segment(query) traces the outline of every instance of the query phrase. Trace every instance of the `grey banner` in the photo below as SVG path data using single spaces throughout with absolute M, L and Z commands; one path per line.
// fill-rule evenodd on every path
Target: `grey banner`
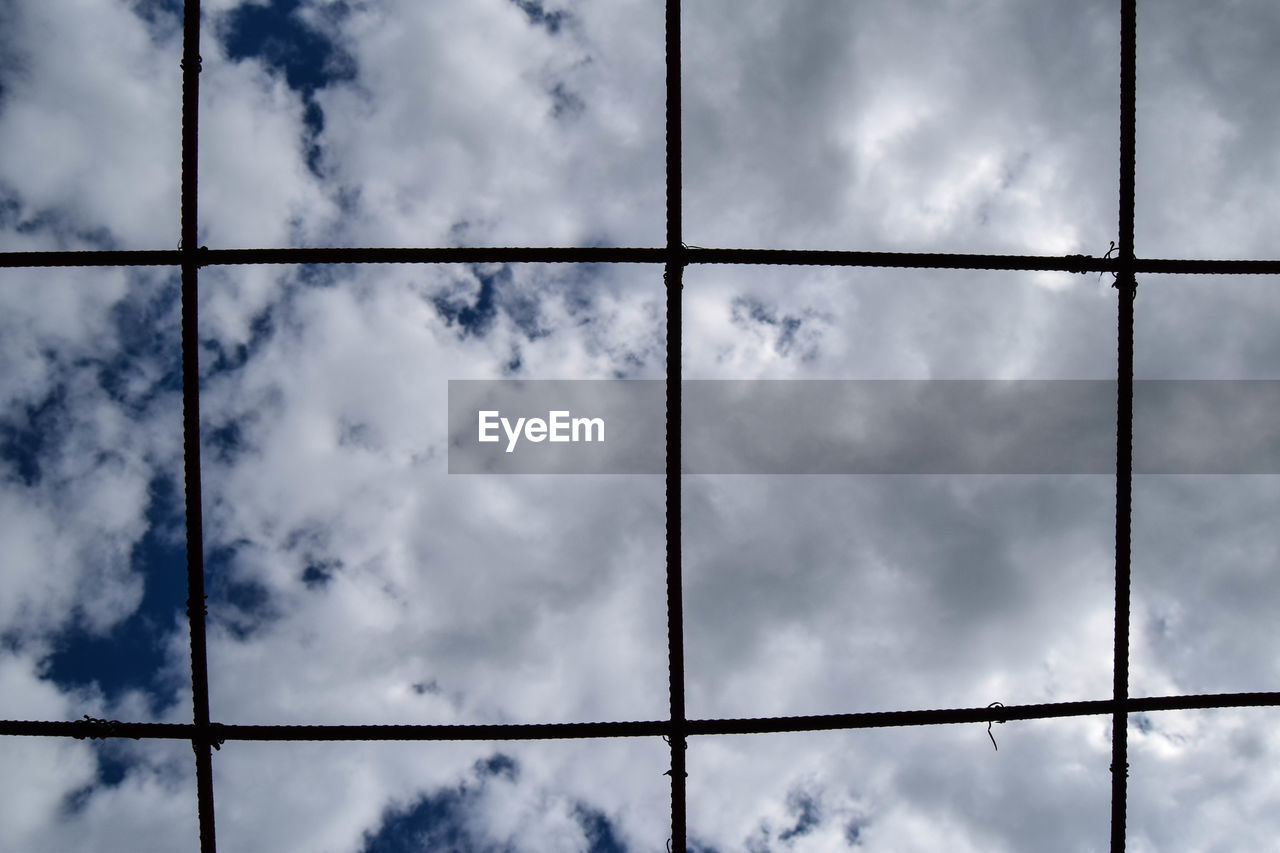
M 686 380 L 682 384 L 681 471 L 688 474 L 1112 474 L 1115 466 L 1117 382 L 1101 380 L 1059 381 Z M 449 473 L 601 473 L 662 474 L 665 470 L 665 384 L 661 381 L 450 381 L 449 386 Z M 1134 383 L 1134 471 L 1139 474 L 1280 474 L 1280 381 L 1151 380 Z

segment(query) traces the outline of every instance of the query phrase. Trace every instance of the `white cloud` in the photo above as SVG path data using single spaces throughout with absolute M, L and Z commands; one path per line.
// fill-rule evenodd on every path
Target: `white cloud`
M 558 32 L 530 25 L 519 7 L 503 0 L 461 4 L 356 4 L 344 15 L 303 14 L 353 57 L 359 74 L 353 81 L 332 81 L 314 95 L 325 117 L 320 165 L 330 200 L 340 187 L 350 204 L 337 220 L 312 198 L 301 156 L 300 101 L 275 90 L 275 106 L 250 102 L 245 96 L 261 87 L 235 81 L 245 71 L 207 62 L 203 80 L 228 114 L 211 113 L 204 126 L 221 125 L 203 175 L 218 199 L 207 215 L 231 231 L 214 239 L 251 245 L 299 245 L 322 239 L 347 245 L 513 245 L 652 244 L 662 240 L 662 81 L 660 8 L 638 3 L 574 7 Z M 238 150 L 251 137 L 257 157 L 245 159 Z M 333 230 L 308 231 L 322 218 Z M 265 124 L 292 123 L 292 133 Z
M 296 93 L 287 88 L 283 79 L 268 75 L 256 61 L 228 62 L 211 36 L 206 35 L 202 52 L 199 196 L 201 244 L 217 248 L 264 247 L 324 244 L 338 211 L 336 203 L 307 169 L 303 139 L 303 105 Z
M 123 2 L 100 3 L 60 0 L 56 2 L 11 4 L 5 41 L 12 51 L 0 112 L 0 188 L 16 195 L 20 220 L 62 222 L 52 232 L 20 237 L 5 229 L 6 248 L 103 248 L 94 232 L 106 228 L 108 248 L 170 249 L 176 246 L 179 148 L 179 46 L 176 38 L 154 43 L 145 25 Z
M 1050 254 L 1101 253 L 1112 230 L 1116 120 L 1117 32 L 1104 27 L 1107 11 L 1102 4 L 1040 4 L 1026 9 L 1005 3 L 863 4 L 851 11 L 845 4 L 818 1 L 796 4 L 685 4 L 685 225 L 690 243 L 708 245 Z
M 235 566 L 242 579 L 254 578 L 278 596 L 285 620 L 254 643 L 242 644 L 215 632 L 210 662 L 225 717 L 409 720 L 429 707 L 459 720 L 612 718 L 637 712 L 638 701 L 655 717 L 665 705 L 662 636 L 661 481 L 656 478 L 521 479 L 518 484 L 448 476 L 443 438 L 447 378 L 498 376 L 514 344 L 547 375 L 592 377 L 630 368 L 625 353 L 654 357 L 655 328 L 621 326 L 613 317 L 654 316 L 642 307 L 658 295 L 607 272 L 599 281 L 601 311 L 579 332 L 555 293 L 562 288 L 535 274 L 532 280 L 548 291 L 540 317 L 549 334 L 531 341 L 502 314 L 487 336 L 462 338 L 437 315 L 419 283 L 375 272 L 350 287 L 296 289 L 291 302 L 276 311 L 277 334 L 242 371 L 210 378 L 203 411 L 211 425 L 239 416 L 247 453 L 224 467 L 208 452 L 206 529 L 212 543 L 253 543 Z M 340 563 L 331 587 L 307 592 L 302 577 L 309 560 Z M 622 663 L 633 658 L 640 667 L 629 690 L 614 680 Z M 416 693 L 411 686 L 433 682 L 440 692 Z M 600 654 L 596 663 L 581 658 L 583 651 Z M 622 512 L 617 500 L 640 501 Z M 368 686 L 350 691 L 352 677 Z M 607 679 L 595 687 L 592 671 Z
M 177 352 L 168 352 L 169 366 L 157 362 L 157 355 L 138 353 L 120 369 L 124 398 L 108 390 L 105 375 L 124 347 L 111 316 L 132 289 L 134 310 L 156 296 L 161 283 L 149 275 L 130 277 L 121 272 L 6 271 L 3 348 L 8 366 L 2 396 L 5 428 L 20 449 L 7 449 L 0 501 L 6 508 L 2 524 L 9 557 L 1 581 L 0 624 L 34 638 L 79 619 L 91 631 L 104 632 L 135 609 L 141 596 L 141 579 L 130 568 L 130 551 L 144 534 L 149 482 L 158 473 L 173 474 L 179 446 L 178 398 L 174 392 L 143 393 L 158 382 L 163 369 L 176 363 Z M 156 316 L 156 336 L 175 331 L 176 316 Z
M 1269 104 L 1274 102 L 1277 87 L 1272 74 L 1264 73 L 1280 20 L 1273 4 L 1251 0 L 1234 4 L 1222 15 L 1195 3 L 1182 2 L 1143 6 L 1139 13 L 1137 219 L 1135 241 L 1137 253 L 1151 257 L 1270 258 L 1275 254 L 1271 237 L 1280 210 L 1265 188 L 1276 183 L 1280 167 L 1273 142 L 1280 127 Z
M 0 759 L 5 767 L 21 770 L 0 775 L 0 845 L 12 850 L 176 851 L 197 849 L 194 776 L 189 772 L 190 750 L 185 742 L 115 740 L 101 743 L 61 738 L 7 737 L 0 739 Z M 32 669 L 30 660 L 0 652 L 0 690 L 6 698 L 5 718 L 28 719 L 75 719 L 82 713 L 109 714 L 91 696 L 66 694 Z M 98 750 L 110 750 L 128 763 L 128 770 L 115 786 L 97 784 Z

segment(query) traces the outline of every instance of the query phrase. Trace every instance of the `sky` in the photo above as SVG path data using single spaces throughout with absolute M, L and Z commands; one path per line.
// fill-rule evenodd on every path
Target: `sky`
M 447 474 L 448 379 L 663 379 L 667 344 L 662 269 L 655 265 L 210 266 L 199 273 L 200 410 L 211 717 L 223 723 L 483 723 L 664 719 L 668 713 L 663 479 L 657 475 L 463 476 Z M 199 242 L 212 248 L 327 246 L 661 246 L 665 241 L 663 7 L 641 0 L 204 0 L 200 52 Z M 1114 1 L 687 0 L 683 4 L 683 241 L 695 246 L 1103 255 L 1117 237 L 1119 9 Z M 1102 699 L 1111 697 L 1115 481 L 1113 476 L 688 476 L 681 479 L 688 717 L 813 714 Z M 159 267 L 0 270 L 0 719 L 191 721 L 184 546 L 178 270 Z M 1102 716 L 1005 723 L 965 726 L 692 738 L 687 752 L 690 851 L 1102 851 L 1108 844 L 1111 719 Z M 213 757 L 219 846 L 227 851 L 663 851 L 670 832 L 668 746 L 658 738 L 525 743 L 226 743 Z M 684 274 L 682 360 L 686 379 L 1110 379 L 1116 371 L 1116 294 L 1104 274 L 691 265 Z M 0 251 L 178 247 L 181 9 L 175 0 L 0 0 Z M 1275 52 L 1280 9 L 1266 1 L 1139 3 L 1136 253 L 1141 257 L 1272 258 L 1279 219 Z M 1133 480 L 1132 696 L 1275 689 L 1280 665 L 1276 476 L 1140 475 Z M 193 850 L 198 845 L 193 761 L 188 743 L 0 738 L 0 848 L 27 851 Z M 1280 738 L 1274 709 L 1135 714 L 1129 721 L 1129 850 L 1264 850 L 1280 832 Z M 1280 379 L 1280 283 L 1272 277 L 1141 275 L 1136 299 L 1137 379 Z

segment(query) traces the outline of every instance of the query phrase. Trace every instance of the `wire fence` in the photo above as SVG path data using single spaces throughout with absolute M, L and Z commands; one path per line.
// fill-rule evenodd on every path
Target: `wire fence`
M 1197 260 L 1136 258 L 1134 252 L 1136 53 L 1136 0 L 1121 0 L 1119 240 L 1115 256 L 1055 256 L 741 249 L 690 247 L 682 239 L 680 3 L 667 0 L 665 11 L 666 125 L 666 247 L 626 248 L 577 247 L 208 249 L 197 244 L 199 44 L 200 0 L 185 0 L 183 12 L 180 249 L 172 251 L 65 251 L 0 253 L 0 267 L 173 266 L 181 267 L 181 341 L 187 572 L 193 721 L 189 724 L 140 723 L 84 717 L 77 721 L 0 721 L 0 735 L 87 738 L 153 738 L 189 740 L 195 753 L 200 846 L 203 853 L 216 850 L 211 752 L 227 741 L 488 741 L 661 736 L 670 744 L 671 850 L 687 850 L 685 747 L 690 736 L 835 730 L 1110 715 L 1112 720 L 1111 851 L 1124 851 L 1128 768 L 1127 715 L 1153 711 L 1280 705 L 1280 691 L 1134 698 L 1129 693 L 1130 576 L 1133 413 L 1134 315 L 1138 273 L 1280 274 L 1280 260 Z M 662 263 L 666 293 L 666 567 L 670 708 L 668 720 L 494 725 L 229 725 L 210 720 L 200 472 L 197 300 L 199 270 L 205 266 L 258 264 L 487 263 Z M 682 283 L 684 267 L 696 264 L 752 264 L 1091 272 L 1113 272 L 1118 303 L 1114 662 L 1113 695 L 1109 699 L 1024 705 L 740 719 L 687 719 L 685 708 L 681 510 L 681 403 Z

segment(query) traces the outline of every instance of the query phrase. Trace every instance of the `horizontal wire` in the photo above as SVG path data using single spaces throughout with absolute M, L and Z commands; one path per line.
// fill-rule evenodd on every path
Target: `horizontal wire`
M 666 736 L 672 728 L 669 720 L 569 723 L 428 725 L 251 725 L 212 723 L 206 728 L 191 724 L 126 722 L 86 719 L 77 721 L 0 721 L 0 736 L 20 736 L 200 740 L 216 743 L 228 741 L 494 741 Z M 725 719 L 689 719 L 685 731 L 691 735 L 759 734 L 1027 720 L 1112 714 L 1115 702 L 1102 700 L 946 709 L 885 711 L 844 714 Z M 1280 706 L 1280 691 L 1216 694 L 1194 694 L 1127 699 L 1123 713 Z
M 1134 259 L 1133 264 L 1134 271 L 1138 273 L 1197 274 L 1280 274 L 1280 261 L 1274 260 L 1189 259 Z
M 0 252 L 0 268 L 94 267 L 157 266 L 181 266 L 183 254 L 181 250 L 102 250 L 98 251 L 40 251 Z
M 979 722 L 997 722 L 1111 714 L 1116 703 L 1108 699 L 1087 701 L 952 709 L 893 711 L 830 715 L 760 718 L 696 720 L 689 721 L 689 733 L 699 735 L 754 734 L 951 724 Z M 1126 713 L 1185 709 L 1210 709 L 1230 707 L 1267 707 L 1280 705 L 1280 692 L 1186 695 L 1129 699 L 1123 703 Z
M 668 263 L 674 254 L 676 264 L 703 264 L 785 265 L 1004 270 L 1017 271 L 1116 272 L 1119 259 L 1078 255 L 1054 256 L 812 250 L 683 248 L 672 251 L 664 248 L 634 247 L 531 247 L 210 249 L 202 247 L 196 252 L 198 266 L 279 264 L 580 263 Z M 184 257 L 183 250 L 63 251 L 0 252 L 0 268 L 71 267 L 180 266 Z M 1186 259 L 1135 259 L 1134 272 L 1178 274 L 1280 274 L 1280 260 Z

